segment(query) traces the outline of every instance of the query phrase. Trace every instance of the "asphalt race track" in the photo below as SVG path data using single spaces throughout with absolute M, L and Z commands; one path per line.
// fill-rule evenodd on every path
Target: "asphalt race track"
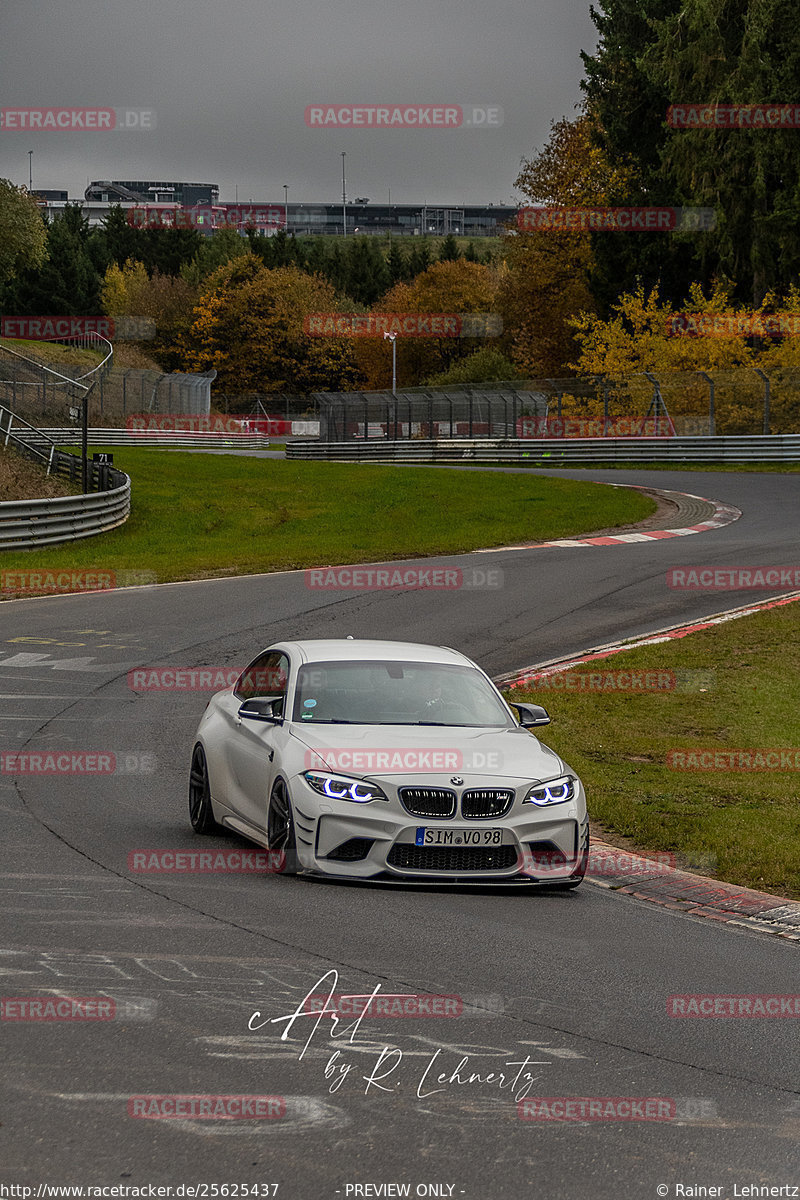
M 786 566 L 798 563 L 800 475 L 574 471 L 561 476 L 649 484 L 717 499 L 742 509 L 742 519 L 715 532 L 641 544 L 469 555 L 435 562 L 478 571 L 502 571 L 501 586 L 445 591 L 329 591 L 307 588 L 302 572 L 9 602 L 1 608 L 0 693 L 4 750 L 114 753 L 114 775 L 1 775 L 3 998 L 103 997 L 113 1001 L 114 1019 L 97 1021 L 2 1021 L 1 1185 L 130 1185 L 210 1185 L 194 1195 L 272 1195 L 269 1183 L 284 1200 L 409 1194 L 488 1200 L 689 1196 L 699 1184 L 731 1199 L 749 1185 L 789 1188 L 800 1184 L 800 1019 L 677 1019 L 666 1014 L 670 994 L 800 994 L 799 945 L 649 905 L 588 884 L 564 895 L 327 884 L 258 873 L 148 874 L 129 869 L 129 854 L 139 849 L 244 850 L 248 845 L 232 835 L 200 839 L 189 828 L 186 811 L 188 758 L 204 692 L 133 692 L 126 673 L 138 666 L 236 667 L 277 638 L 352 635 L 438 642 L 457 647 L 496 674 L 768 597 L 771 593 L 671 591 L 665 574 L 672 566 Z M 369 1019 L 356 1029 L 288 1018 L 308 992 L 369 993 L 459 996 L 460 1015 Z M 137 1119 L 131 1096 L 283 1096 L 271 1119 Z M 657 1098 L 646 1111 L 665 1120 L 523 1120 L 516 1102 L 525 1097 L 602 1097 Z

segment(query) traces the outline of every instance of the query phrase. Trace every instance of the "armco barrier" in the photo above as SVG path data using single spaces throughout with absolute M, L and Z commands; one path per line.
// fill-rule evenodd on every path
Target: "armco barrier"
M 197 448 L 214 449 L 235 448 L 257 450 L 270 448 L 270 436 L 254 433 L 235 433 L 207 431 L 130 430 L 96 427 L 88 430 L 88 445 L 99 446 L 152 447 L 162 449 L 184 449 Z M 74 445 L 80 441 L 80 430 L 73 428 L 43 428 L 37 431 L 43 442 L 55 442 L 61 445 Z M 37 434 L 25 434 L 29 444 L 37 444 Z
M 34 548 L 45 545 L 75 540 L 107 531 L 125 522 L 130 512 L 131 482 L 127 475 L 122 485 L 107 491 L 74 496 L 0 503 L 0 550 Z
M 75 496 L 0 502 L 0 549 L 29 549 L 44 545 L 76 540 L 112 529 L 124 522 L 130 513 L 131 482 L 129 477 L 109 464 L 93 462 L 87 464 L 85 487 L 96 490 Z M 53 440 L 9 410 L 0 405 L 0 441 L 22 455 L 40 463 L 49 474 L 63 475 L 72 482 L 84 478 L 83 459 L 59 449 Z
M 529 466 L 568 466 L 580 463 L 731 463 L 800 461 L 800 434 L 779 435 L 569 439 L 465 439 L 403 440 L 373 439 L 357 442 L 327 442 L 296 440 L 287 444 L 286 457 L 290 459 L 315 459 L 347 461 L 426 463 L 457 462 L 484 463 L 516 463 Z

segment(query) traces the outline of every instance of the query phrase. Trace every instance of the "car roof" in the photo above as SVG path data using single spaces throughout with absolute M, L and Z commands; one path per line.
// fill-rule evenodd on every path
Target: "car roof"
M 446 665 L 475 666 L 466 656 L 450 648 L 418 643 L 382 640 L 341 638 L 343 639 L 307 639 L 277 643 L 268 649 L 282 650 L 300 657 L 304 662 L 365 661 L 385 660 L 407 662 L 426 662 Z

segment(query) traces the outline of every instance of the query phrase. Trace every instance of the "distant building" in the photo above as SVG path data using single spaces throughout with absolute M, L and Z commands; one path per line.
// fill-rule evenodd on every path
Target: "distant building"
M 39 198 L 46 203 L 58 201 L 65 202 L 68 200 L 68 192 L 64 191 L 48 189 L 34 189 L 32 195 Z
M 348 233 L 445 236 L 449 235 L 475 237 L 498 236 L 507 224 L 516 220 L 517 207 L 498 205 L 471 205 L 449 206 L 371 204 L 364 199 L 347 203 L 345 215 Z M 340 203 L 315 205 L 288 204 L 288 228 L 290 232 L 305 234 L 317 233 L 338 234 L 343 233 L 343 207 Z
M 509 205 L 478 205 L 374 204 L 364 197 L 346 203 L 344 215 L 342 202 L 316 204 L 250 201 L 242 205 L 220 204 L 218 184 L 210 183 L 169 182 L 154 180 L 99 180 L 88 184 L 83 200 L 67 201 L 67 192 L 42 190 L 37 193 L 44 201 L 48 216 L 53 217 L 69 203 L 79 203 L 91 227 L 100 224 L 113 206 L 118 205 L 124 209 L 169 205 L 187 208 L 212 206 L 221 210 L 240 209 L 243 222 L 255 222 L 259 228 L 263 225 L 258 213 L 269 211 L 271 231 L 285 224 L 289 233 L 300 235 L 342 235 L 344 217 L 347 235 L 379 235 L 454 236 L 474 238 L 497 236 L 516 221 L 517 207 Z
M 217 204 L 219 197 L 219 189 L 216 184 L 206 183 L 168 182 L 138 180 L 116 181 L 101 180 L 90 183 L 85 192 L 84 198 L 88 201 L 107 202 L 167 203 L 172 202 L 189 207 L 202 204 Z

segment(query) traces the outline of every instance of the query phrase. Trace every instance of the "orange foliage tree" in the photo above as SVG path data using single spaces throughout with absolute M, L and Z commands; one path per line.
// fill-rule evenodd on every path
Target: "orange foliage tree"
M 499 284 L 499 274 L 496 268 L 460 259 L 436 263 L 420 274 L 410 283 L 399 283 L 389 290 L 374 307 L 374 311 L 382 313 L 422 313 L 453 314 L 476 313 L 496 314 L 496 300 Z M 421 384 L 430 376 L 443 372 L 488 343 L 485 337 L 404 337 L 400 333 L 396 341 L 398 389 Z M 389 341 L 379 338 L 354 339 L 355 355 L 370 390 L 385 390 L 392 386 L 392 349 Z M 489 344 L 497 344 L 492 338 Z
M 314 314 L 343 311 L 348 308 L 330 284 L 319 276 L 309 275 L 292 266 L 268 269 L 257 256 L 247 254 L 226 263 L 205 280 L 186 345 L 186 360 L 192 370 L 217 369 L 219 390 L 230 392 L 287 392 L 306 393 L 313 390 L 346 390 L 357 387 L 361 379 L 349 344 L 339 339 L 309 337 L 304 329 L 304 319 Z
M 593 264 L 589 232 L 563 232 L 552 230 L 510 231 L 505 238 L 506 271 L 499 294 L 499 308 L 504 321 L 506 349 L 523 374 L 534 377 L 562 376 L 576 349 L 570 319 L 578 312 L 595 310 L 588 282 Z M 576 119 L 553 122 L 548 143 L 534 159 L 525 162 L 515 184 L 532 205 L 573 207 L 603 206 L 621 202 L 633 178 L 632 170 L 622 163 L 609 163 L 593 139 L 596 120 L 588 111 Z

